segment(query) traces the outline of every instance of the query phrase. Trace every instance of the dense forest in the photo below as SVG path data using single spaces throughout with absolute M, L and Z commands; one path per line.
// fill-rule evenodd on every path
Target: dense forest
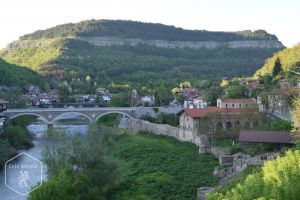
M 270 58 L 265 61 L 265 63 L 261 69 L 257 70 L 257 71 L 254 76 L 258 77 L 259 76 L 263 77 L 266 76 L 272 75 L 273 72 L 276 71 L 276 61 L 278 65 L 277 69 L 278 67 L 277 71 L 279 71 L 284 74 L 286 74 L 290 71 L 299 70 L 300 64 L 300 43 L 292 48 L 286 48 L 283 50 L 276 53 Z
M 271 56 L 280 49 L 275 47 L 256 47 L 230 48 L 224 44 L 212 49 L 206 48 L 167 48 L 146 44 L 129 45 L 129 44 L 106 46 L 95 46 L 77 37 L 109 36 L 120 38 L 159 39 L 173 41 L 236 41 L 267 40 L 280 43 L 276 37 L 262 30 L 255 31 L 225 32 L 216 32 L 193 30 L 187 30 L 161 24 L 145 23 L 132 21 L 110 20 L 90 20 L 72 24 L 65 24 L 23 36 L 20 40 L 11 44 L 6 48 L 0 51 L 0 55 L 5 61 L 32 69 L 50 80 L 50 88 L 57 88 L 63 81 L 67 81 L 73 94 L 94 93 L 97 87 L 107 87 L 115 93 L 121 92 L 113 90 L 120 88 L 122 92 L 128 92 L 134 88 L 140 90 L 145 89 L 149 94 L 153 94 L 157 91 L 167 91 L 168 95 L 173 87 L 184 81 L 190 81 L 194 87 L 201 88 L 204 82 L 207 88 L 212 85 L 218 85 L 220 80 L 225 77 L 250 76 L 263 64 L 265 59 Z
M 204 48 L 200 49 L 179 48 L 175 49 L 162 48 L 146 45 L 129 46 L 129 45 L 105 47 L 93 46 L 86 42 L 75 39 L 68 39 L 63 41 L 56 41 L 47 46 L 22 46 L 13 49 L 12 53 L 7 53 L 7 50 L 2 51 L 1 55 L 8 61 L 15 64 L 27 66 L 45 75 L 52 77 L 57 80 L 67 80 L 75 88 L 83 83 L 88 78 L 89 84 L 84 84 L 84 88 L 89 88 L 95 85 L 106 86 L 112 83 L 121 84 L 126 84 L 132 87 L 145 87 L 153 89 L 159 86 L 164 85 L 170 88 L 182 81 L 189 80 L 195 85 L 198 80 L 208 80 L 217 81 L 224 77 L 229 77 L 249 75 L 253 74 L 258 67 L 262 65 L 266 57 L 270 56 L 277 50 L 270 48 L 245 48 L 235 49 L 224 47 L 213 49 Z
M 0 85 L 4 85 L 9 87 L 14 86 L 21 86 L 27 83 L 27 84 L 30 83 L 39 85 L 41 81 L 41 77 L 37 73 L 32 70 L 25 67 L 21 67 L 7 62 L 0 58 Z
M 146 23 L 134 21 L 114 20 L 88 20 L 83 22 L 65 24 L 44 30 L 40 30 L 30 34 L 25 35 L 20 39 L 29 39 L 52 38 L 58 37 L 81 36 L 89 37 L 94 36 L 110 36 L 128 38 L 153 39 L 157 39 L 173 41 L 229 41 L 252 40 L 277 40 L 277 36 L 269 34 L 263 30 L 258 30 L 253 32 L 249 30 L 236 32 L 216 32 L 201 30 L 187 30 L 161 24 Z

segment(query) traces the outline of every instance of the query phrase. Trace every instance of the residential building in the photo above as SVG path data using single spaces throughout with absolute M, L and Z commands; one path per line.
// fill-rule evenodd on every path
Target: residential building
M 257 108 L 255 99 L 227 99 L 229 100 L 222 99 L 218 99 L 218 106 L 212 107 L 197 108 L 193 107 L 188 107 L 179 112 L 180 118 L 180 127 L 185 137 L 195 137 L 198 133 L 209 135 L 208 130 L 200 129 L 204 125 L 214 132 L 219 131 L 223 133 L 229 134 L 235 128 L 244 128 L 248 129 L 257 126 L 259 123 L 259 117 L 260 115 Z M 206 117 L 209 117 L 209 121 L 205 121 Z
M 105 88 L 101 88 L 99 86 L 96 90 L 96 94 L 102 96 L 111 96 L 111 95 L 110 91 Z
M 217 106 L 221 108 L 240 108 L 255 107 L 256 105 L 256 99 L 252 98 L 248 99 L 228 99 L 218 98 L 217 101 Z
M 3 112 L 7 110 L 7 105 L 9 102 L 2 99 L 0 99 L 0 116 L 3 116 Z
M 109 103 L 111 99 L 111 96 L 107 96 L 106 95 L 102 96 L 103 101 L 107 103 Z
M 289 144 L 287 145 L 295 144 L 297 138 L 293 137 L 293 136 L 290 132 L 278 131 L 269 131 L 249 130 L 241 130 L 239 134 L 239 138 L 238 141 L 244 143 L 268 143 L 281 145 L 284 144 Z
M 8 110 L 7 109 L 7 105 L 9 102 L 2 99 L 0 99 L 0 130 L 3 126 L 4 122 L 4 111 Z
M 146 105 L 150 106 L 154 105 L 155 101 L 155 98 L 152 94 L 152 96 L 142 96 L 140 100 L 142 105 L 145 106 Z
M 198 90 L 193 88 L 182 88 L 184 89 L 180 89 L 180 92 L 179 90 L 178 94 L 182 94 L 184 95 L 189 99 L 198 97 L 200 95 Z
M 191 99 L 193 100 L 185 100 L 184 103 L 184 108 L 207 108 L 208 104 L 204 99 L 200 97 L 196 97 L 196 98 Z

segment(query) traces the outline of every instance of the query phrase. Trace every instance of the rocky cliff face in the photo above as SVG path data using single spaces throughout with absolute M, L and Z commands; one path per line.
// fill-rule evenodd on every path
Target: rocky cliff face
M 280 41 L 276 40 L 256 40 L 234 41 L 225 42 L 205 41 L 198 42 L 186 41 L 177 41 L 155 40 L 132 39 L 112 37 L 79 37 L 78 39 L 86 41 L 91 44 L 97 46 L 109 46 L 118 45 L 116 46 L 125 45 L 130 45 L 135 46 L 139 44 L 145 44 L 158 47 L 169 48 L 194 48 L 192 49 L 207 48 L 212 49 L 220 47 L 239 48 L 276 48 L 280 49 L 284 47 Z
M 284 48 L 281 42 L 277 40 L 255 40 L 233 41 L 224 42 L 208 41 L 200 41 L 196 42 L 190 41 L 177 41 L 157 40 L 133 39 L 113 37 L 76 37 L 76 39 L 82 40 L 87 42 L 90 44 L 97 46 L 112 46 L 117 45 L 115 46 L 128 45 L 135 46 L 141 44 L 165 48 L 190 48 L 194 49 L 205 48 L 212 49 L 220 47 L 239 48 L 271 48 L 280 49 Z M 8 45 L 8 48 L 16 48 L 26 46 L 46 46 L 56 41 L 62 39 L 49 39 L 45 40 L 20 40 L 13 42 Z

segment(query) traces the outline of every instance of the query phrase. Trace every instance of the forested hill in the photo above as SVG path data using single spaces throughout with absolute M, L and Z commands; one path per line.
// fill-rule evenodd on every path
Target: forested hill
M 300 72 L 299 70 L 300 66 L 300 43 L 292 48 L 286 48 L 276 53 L 271 57 L 266 60 L 264 65 L 260 69 L 256 71 L 255 76 L 258 77 L 258 76 L 263 77 L 269 76 L 277 70 L 277 71 L 283 75 L 285 75 L 290 71 L 295 71 Z M 278 69 L 276 69 L 276 61 Z
M 172 87 L 185 80 L 189 80 L 196 86 L 200 84 L 205 80 L 218 80 L 224 77 L 245 76 L 251 75 L 263 64 L 264 60 L 283 48 L 283 46 L 276 36 L 270 34 L 263 30 L 253 31 L 227 32 L 215 32 L 195 30 L 189 30 L 158 24 L 116 20 L 90 20 L 72 24 L 65 24 L 23 36 L 19 40 L 12 43 L 0 52 L 0 56 L 8 62 L 28 67 L 59 81 L 66 80 L 74 87 L 81 87 L 84 92 L 88 87 L 106 86 L 112 83 L 132 87 L 145 87 L 153 89 L 161 86 Z
M 0 85 L 3 86 L 9 86 L 7 87 L 16 86 L 23 86 L 31 83 L 32 84 L 40 85 L 41 81 L 41 77 L 35 72 L 34 71 L 24 67 L 22 67 L 12 64 L 6 62 L 2 59 L 0 59 Z
M 176 41 L 230 41 L 253 40 L 277 40 L 277 36 L 269 34 L 263 30 L 259 30 L 252 32 L 248 30 L 236 32 L 216 32 L 201 30 L 187 30 L 161 24 L 147 23 L 133 21 L 115 20 L 89 20 L 87 21 L 83 21 L 75 24 L 71 23 L 57 26 L 49 29 L 37 31 L 31 34 L 24 35 L 21 39 L 34 39 L 47 38 L 64 37 L 77 36 L 86 37 L 105 36 L 127 38 L 138 38 L 142 39 Z

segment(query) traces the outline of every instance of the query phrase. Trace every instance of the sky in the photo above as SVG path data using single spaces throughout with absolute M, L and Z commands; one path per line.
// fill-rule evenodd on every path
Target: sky
M 52 27 L 56 25 L 72 22 L 77 22 L 90 19 L 120 19 L 159 23 L 181 27 L 187 29 L 195 29 L 215 31 L 227 31 L 250 30 L 263 29 L 277 36 L 282 43 L 287 47 L 291 47 L 300 42 L 300 11 L 300 0 L 3 0 L 0 4 L 0 49 L 5 47 L 9 43 L 17 39 L 21 36 L 35 31 Z

